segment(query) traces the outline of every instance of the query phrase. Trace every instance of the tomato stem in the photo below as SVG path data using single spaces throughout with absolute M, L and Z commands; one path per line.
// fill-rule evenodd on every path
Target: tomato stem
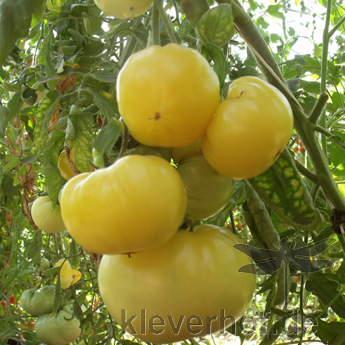
M 168 35 L 171 42 L 174 43 L 178 44 L 179 43 L 177 37 L 176 37 L 174 28 L 173 24 L 171 20 L 166 13 L 164 9 L 163 2 L 163 0 L 155 0 L 154 3 L 154 4 L 158 11 L 163 22 Z
M 152 45 L 160 45 L 160 15 L 157 7 L 155 3 L 153 7 L 152 6 L 151 25 Z

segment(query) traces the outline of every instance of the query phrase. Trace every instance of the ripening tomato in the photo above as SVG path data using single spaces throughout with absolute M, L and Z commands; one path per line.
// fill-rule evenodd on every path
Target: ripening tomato
M 37 337 L 42 340 L 45 344 L 50 345 L 63 345 L 68 344 L 76 340 L 79 336 L 81 332 L 80 323 L 70 305 L 66 305 L 62 310 L 58 311 L 56 315 L 45 314 L 38 317 L 35 325 L 35 329 Z
M 133 54 L 120 71 L 117 81 L 117 97 L 120 113 L 126 123 L 131 134 L 138 142 L 149 146 L 172 147 L 182 147 L 190 145 L 202 137 L 205 133 L 207 127 L 211 120 L 220 101 L 219 86 L 219 81 L 217 76 L 203 56 L 196 50 L 171 43 L 163 47 L 154 45 Z
M 229 201 L 232 195 L 234 187 L 234 183 L 233 179 L 220 174 L 208 163 L 203 155 L 199 154 L 200 155 L 194 155 L 185 159 L 179 164 L 177 169 L 181 176 L 186 187 L 188 200 L 186 214 L 189 219 L 198 220 L 208 218 L 220 212 Z
M 195 155 L 199 155 L 202 154 L 201 141 L 202 140 L 198 140 L 198 141 L 186 147 L 172 148 L 172 158 L 175 164 L 180 164 L 182 160 L 184 160 Z
M 152 4 L 153 0 L 95 0 L 95 4 L 107 15 L 113 16 L 119 19 L 124 19 L 137 17 L 143 14 L 150 9 Z
M 16 304 L 16 300 L 14 296 L 12 294 L 11 296 L 10 294 L 9 299 L 10 304 Z
M 239 319 L 246 311 L 252 300 L 255 289 L 255 274 L 243 273 L 238 270 L 245 265 L 252 264 L 251 258 L 233 247 L 234 245 L 243 243 L 238 237 L 225 229 L 211 225 L 202 225 L 194 228 L 194 232 L 182 230 L 177 232 L 170 241 L 161 246 L 154 249 L 135 254 L 130 257 L 123 255 L 106 255 L 102 257 L 98 274 L 98 280 L 101 296 L 112 317 L 127 331 L 146 342 L 153 343 L 171 343 L 215 332 L 228 327 Z
M 99 169 L 92 173 L 86 173 L 80 174 L 69 180 L 63 189 L 61 199 L 61 206 L 63 219 L 70 234 L 78 244 L 95 253 L 108 254 L 134 253 L 163 244 L 173 236 L 182 221 L 186 209 L 187 199 L 185 187 L 181 178 L 175 168 L 162 158 L 155 156 L 130 155 L 123 157 L 107 168 Z
M 66 228 L 64 223 L 62 219 L 60 207 L 59 205 L 55 205 L 55 208 L 53 208 L 51 200 L 48 196 L 43 196 L 36 199 L 33 204 L 31 211 L 32 217 L 34 221 L 38 228 L 49 233 L 58 233 L 64 231 Z
M 262 173 L 272 166 L 289 141 L 293 127 L 293 116 L 291 108 L 285 96 L 277 89 L 263 80 L 256 77 L 247 76 L 236 79 L 230 86 L 227 99 L 220 104 L 213 119 L 207 129 L 207 133 L 202 140 L 202 149 L 206 159 L 221 174 L 237 179 L 246 179 L 254 177 Z

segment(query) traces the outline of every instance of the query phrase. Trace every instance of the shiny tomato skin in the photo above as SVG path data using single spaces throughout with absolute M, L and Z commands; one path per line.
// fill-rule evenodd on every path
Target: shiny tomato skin
M 173 147 L 182 147 L 190 145 L 202 137 L 205 133 L 208 125 L 211 120 L 220 101 L 219 86 L 219 79 L 206 60 L 200 53 L 193 49 L 170 43 L 163 47 L 154 45 L 135 53 L 129 58 L 119 74 L 117 81 L 117 97 L 120 113 L 127 125 L 130 133 L 139 142 L 148 146 Z
M 182 230 L 177 232 L 173 238 L 163 245 L 152 250 L 145 251 L 131 256 L 103 256 L 99 269 L 98 281 L 101 295 L 108 310 L 114 319 L 124 327 L 127 320 L 136 315 L 132 323 L 133 329 L 127 326 L 127 331 L 146 342 L 159 343 L 171 343 L 219 331 L 221 327 L 221 314 L 223 309 L 223 316 L 229 316 L 224 324 L 225 328 L 229 326 L 243 315 L 251 303 L 255 289 L 255 274 L 239 273 L 239 268 L 252 262 L 251 258 L 234 248 L 234 244 L 243 243 L 239 238 L 225 229 L 211 225 L 202 225 L 194 228 L 194 232 Z M 186 322 L 195 316 L 203 326 L 193 326 L 191 332 Z M 162 324 L 152 329 L 150 325 L 153 316 L 159 316 L 152 321 Z M 213 316 L 219 317 L 210 324 L 207 319 Z M 178 330 L 173 331 L 172 321 L 176 327 L 181 322 Z M 163 332 L 155 334 L 158 328 L 163 328 Z
M 153 0 L 95 0 L 95 4 L 107 15 L 113 16 L 119 19 L 125 19 L 137 17 L 143 14 L 151 8 Z
M 175 168 L 162 158 L 154 156 L 129 155 L 118 160 L 108 168 L 99 169 L 92 173 L 83 173 L 68 181 L 62 191 L 61 202 L 62 215 L 68 231 L 78 244 L 92 252 L 102 254 L 113 254 L 134 253 L 163 244 L 174 235 L 183 219 L 187 202 L 187 198 L 184 184 Z
M 207 133 L 202 140 L 202 149 L 206 159 L 219 173 L 235 179 L 246 179 L 254 177 L 266 171 L 276 160 L 287 144 L 292 133 L 293 125 L 293 116 L 291 108 L 285 96 L 276 88 L 259 78 L 246 76 L 236 79 L 230 86 L 227 99 L 220 104 L 213 119 L 207 129 Z

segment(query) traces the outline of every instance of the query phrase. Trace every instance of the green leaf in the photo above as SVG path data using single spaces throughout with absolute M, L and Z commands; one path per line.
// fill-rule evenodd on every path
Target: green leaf
M 46 185 L 48 188 L 48 193 L 54 207 L 57 202 L 59 193 L 62 187 L 67 181 L 62 177 L 58 168 L 58 158 L 61 150 L 64 144 L 65 135 L 62 131 L 54 130 L 49 134 L 49 138 L 44 149 L 42 159 L 43 160 L 42 171 L 46 179 Z
M 114 73 L 106 71 L 105 72 L 101 72 L 95 73 L 90 74 L 91 77 L 97 80 L 102 82 L 111 83 L 116 82 L 117 78 L 117 77 Z
M 45 146 L 48 135 L 48 128 L 49 122 L 52 116 L 55 111 L 60 98 L 59 97 L 60 95 L 58 91 L 55 90 L 48 92 L 44 99 L 40 102 L 35 114 L 36 121 L 36 125 L 34 129 L 34 133 L 35 141 L 32 147 L 31 153 L 20 161 L 25 164 L 32 162 L 37 159 L 38 155 L 42 152 Z
M 28 36 L 29 30 L 31 24 L 32 16 L 31 1 L 25 0 L 1 0 L 0 3 L 0 67 L 4 64 L 6 58 L 11 52 L 15 46 L 15 42 L 20 38 Z
M 270 15 L 280 19 L 285 19 L 285 17 L 283 13 L 279 11 L 283 8 L 282 7 L 281 5 L 270 5 L 269 7 L 268 5 L 267 11 Z
M 316 324 L 313 329 L 315 331 L 315 335 L 320 338 L 323 343 L 326 344 L 343 344 L 345 341 L 345 323 L 343 322 L 326 322 L 320 319 L 318 319 Z
M 119 121 L 114 119 L 113 120 L 109 122 L 106 126 L 102 128 L 95 138 L 94 141 L 94 146 L 97 151 L 101 154 L 105 154 L 109 157 L 111 151 L 124 129 L 124 128 L 123 124 Z
M 331 141 L 330 146 L 330 156 L 334 167 L 338 167 L 341 163 L 345 162 L 345 151 L 344 147 L 345 143 L 345 136 L 342 132 L 338 131 L 331 132 L 336 136 L 337 136 L 339 143 L 343 145 L 342 146 L 338 144 L 333 141 Z
M 275 227 L 272 222 L 269 214 L 267 210 L 265 205 L 251 185 L 247 182 L 245 182 L 245 189 L 247 201 L 243 204 L 243 208 L 242 210 L 246 223 L 250 230 L 254 240 L 257 245 L 262 248 L 266 248 L 274 250 L 278 250 L 280 246 L 279 239 L 279 235 Z
M 80 112 L 82 113 L 73 114 L 69 115 L 66 133 L 66 143 L 69 148 L 75 150 L 75 164 L 77 168 L 80 172 L 90 172 L 90 162 L 92 162 L 92 155 L 93 133 L 92 129 L 93 123 L 93 114 L 86 112 Z
M 7 124 L 7 120 L 9 113 L 9 112 L 8 108 L 2 105 L 0 105 L 0 138 L 4 138 L 6 130 Z
M 345 318 L 345 296 L 339 292 L 339 283 L 326 277 L 324 273 L 320 271 L 310 274 L 309 279 L 306 284 L 306 289 L 316 295 L 325 306 L 329 307 L 342 318 Z
M 198 36 L 204 43 L 209 42 L 218 45 L 220 48 L 227 44 L 230 39 L 234 35 L 235 31 L 233 23 L 233 16 L 231 4 L 223 3 L 217 6 L 210 9 L 204 14 L 198 22 L 196 26 Z
M 214 64 L 213 68 L 217 75 L 220 83 L 220 87 L 224 86 L 224 82 L 228 72 L 228 63 L 226 59 L 222 49 L 218 46 L 212 43 L 207 42 L 209 43 L 205 43 L 205 45 L 208 51 L 214 62 Z
M 110 121 L 116 117 L 118 117 L 118 112 L 117 105 L 114 100 L 112 96 L 110 94 L 103 92 L 99 93 L 91 90 L 84 90 L 89 93 L 94 97 L 94 101 L 96 105 L 100 110 L 107 120 L 108 121 Z

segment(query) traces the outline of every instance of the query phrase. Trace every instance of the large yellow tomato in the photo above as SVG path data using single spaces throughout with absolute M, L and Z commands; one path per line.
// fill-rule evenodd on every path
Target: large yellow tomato
M 99 267 L 98 280 L 101 296 L 108 310 L 114 319 L 127 331 L 146 342 L 159 343 L 171 343 L 219 331 L 229 326 L 238 320 L 245 312 L 249 306 L 255 290 L 255 274 L 237 272 L 242 266 L 253 263 L 250 258 L 233 247 L 236 243 L 243 243 L 237 236 L 222 228 L 210 225 L 202 225 L 196 227 L 193 233 L 185 230 L 178 231 L 172 239 L 162 246 L 155 249 L 136 254 L 131 256 L 103 256 Z
M 125 19 L 137 17 L 149 10 L 152 4 L 153 0 L 95 0 L 95 4 L 107 15 L 113 16 L 120 19 Z
M 233 193 L 234 183 L 233 179 L 220 174 L 213 168 L 210 165 L 202 154 L 195 155 L 183 160 L 178 166 L 178 170 L 186 187 L 188 200 L 186 213 L 188 218 L 196 220 L 199 220 L 210 217 L 220 212 L 228 202 Z
M 148 156 L 130 155 L 120 159 L 108 168 L 99 169 L 92 173 L 84 173 L 76 176 L 67 182 L 62 192 L 61 199 L 62 215 L 67 229 L 75 240 L 82 246 L 95 253 L 108 254 L 135 253 L 163 244 L 173 236 L 182 221 L 186 209 L 187 199 L 185 187 L 181 178 L 175 168 L 162 158 L 155 156 Z
M 237 179 L 246 179 L 254 177 L 264 172 L 274 163 L 287 144 L 293 130 L 293 116 L 291 108 L 285 96 L 277 89 L 265 81 L 255 77 L 246 77 L 237 78 L 230 86 L 229 92 L 226 100 L 221 103 L 217 109 L 216 114 L 207 129 L 207 133 L 202 140 L 202 149 L 206 159 L 221 174 Z
M 48 196 L 43 196 L 36 199 L 32 205 L 31 212 L 32 217 L 37 227 L 44 231 L 51 233 L 58 233 L 64 231 L 66 228 L 62 218 L 61 213 L 60 207 L 61 206 L 57 205 L 53 208 L 51 200 Z
M 187 146 L 195 142 L 203 136 L 210 121 L 220 101 L 218 77 L 206 60 L 200 53 L 193 49 L 174 44 L 169 44 L 163 47 L 159 46 L 151 46 L 132 55 L 121 70 L 117 80 L 117 96 L 120 114 L 125 121 L 132 136 L 141 143 L 148 146 L 177 147 Z

